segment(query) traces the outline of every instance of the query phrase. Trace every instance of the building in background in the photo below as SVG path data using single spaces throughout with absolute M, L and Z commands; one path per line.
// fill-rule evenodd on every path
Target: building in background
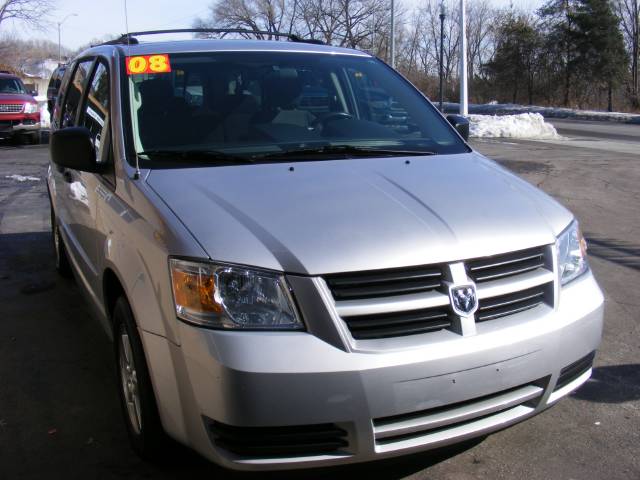
M 36 92 L 36 96 L 46 96 L 48 84 L 53 71 L 58 67 L 59 63 L 57 60 L 49 59 L 45 59 L 43 60 L 28 60 L 24 62 L 20 70 L 16 73 L 21 79 L 28 90 L 32 90 Z

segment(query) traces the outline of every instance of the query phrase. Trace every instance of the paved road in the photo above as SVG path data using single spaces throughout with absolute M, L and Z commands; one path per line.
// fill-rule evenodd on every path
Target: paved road
M 606 324 L 603 344 L 597 358 L 593 379 L 573 396 L 535 418 L 473 444 L 456 449 L 365 466 L 270 476 L 274 478 L 350 478 L 357 476 L 385 479 L 405 478 L 426 479 L 640 479 L 640 327 L 640 301 L 637 292 L 640 279 L 640 163 L 637 155 L 613 153 L 596 144 L 594 149 L 564 143 L 476 141 L 476 147 L 550 193 L 574 211 L 580 219 L 590 243 L 591 263 L 607 297 Z M 248 477 L 226 473 L 192 455 L 180 453 L 178 462 L 160 467 L 143 463 L 129 449 L 117 401 L 111 347 L 98 325 L 91 319 L 74 283 L 60 279 L 53 273 L 45 183 L 47 148 L 7 148 L 0 146 L 0 479 L 179 478 Z M 17 174 L 34 178 L 21 181 Z
M 621 140 L 627 142 L 631 142 L 640 144 L 640 124 L 627 124 L 615 122 L 601 122 L 565 119 L 560 119 L 548 118 L 544 120 L 552 124 L 557 130 L 559 134 L 569 137 L 574 137 L 589 138 L 611 140 Z

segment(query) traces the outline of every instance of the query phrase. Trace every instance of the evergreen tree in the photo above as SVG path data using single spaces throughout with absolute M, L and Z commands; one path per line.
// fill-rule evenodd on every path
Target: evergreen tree
M 625 50 L 623 37 L 619 27 L 619 20 L 615 14 L 609 0 L 579 0 L 577 7 L 571 15 L 576 29 L 572 32 L 576 49 L 576 55 L 573 61 L 576 70 L 591 84 L 608 92 L 608 110 L 612 111 L 612 94 L 613 88 L 621 84 L 627 70 L 628 60 Z
M 574 18 L 572 14 L 576 8 L 577 0 L 550 0 L 537 12 L 545 26 L 547 37 L 546 49 L 549 55 L 554 57 L 554 61 L 548 63 L 557 63 L 562 70 L 564 95 L 563 96 L 563 102 L 564 106 L 569 106 L 571 94 L 572 85 L 575 79 L 574 64 L 574 60 L 576 55 L 575 32 Z
M 494 83 L 502 89 L 510 91 L 512 103 L 517 103 L 517 99 L 521 89 L 526 86 L 528 103 L 532 105 L 537 66 L 539 59 L 539 50 L 542 40 L 534 24 L 525 16 L 508 15 L 502 22 L 498 28 L 496 50 L 493 58 L 485 67 L 486 73 Z

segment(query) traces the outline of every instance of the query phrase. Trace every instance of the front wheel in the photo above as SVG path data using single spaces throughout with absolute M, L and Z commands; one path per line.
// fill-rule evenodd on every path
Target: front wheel
M 135 451 L 143 458 L 156 461 L 162 461 L 169 444 L 169 440 L 162 427 L 142 345 L 129 303 L 123 296 L 116 301 L 112 317 L 114 330 L 114 349 L 116 362 L 118 383 L 118 390 L 124 417 L 130 440 Z
M 38 132 L 33 132 L 30 137 L 30 144 L 33 145 L 40 145 L 42 141 L 42 135 L 40 131 L 36 131 Z

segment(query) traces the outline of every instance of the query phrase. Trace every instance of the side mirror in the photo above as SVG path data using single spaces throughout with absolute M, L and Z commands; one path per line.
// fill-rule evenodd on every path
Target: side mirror
M 101 173 L 103 166 L 96 161 L 96 153 L 90 131 L 84 127 L 69 127 L 63 129 L 57 130 L 52 133 L 50 141 L 50 151 L 53 162 L 59 166 L 66 168 L 88 172 Z
M 34 97 L 38 95 L 38 92 L 36 90 L 32 90 L 28 92 L 31 96 L 35 96 Z
M 447 115 L 447 119 L 451 125 L 455 128 L 465 141 L 468 141 L 469 137 L 470 129 L 470 125 L 469 121 L 466 117 L 459 115 Z

